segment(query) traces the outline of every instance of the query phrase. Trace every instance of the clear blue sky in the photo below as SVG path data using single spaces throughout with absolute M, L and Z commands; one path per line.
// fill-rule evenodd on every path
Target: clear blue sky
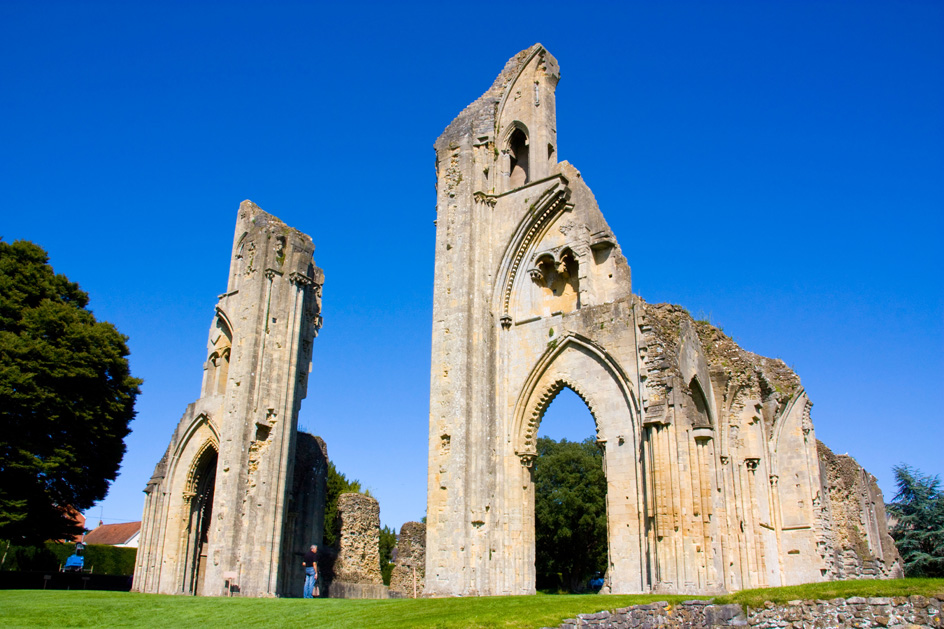
M 0 1 L 0 237 L 32 240 L 49 251 L 52 265 L 89 291 L 94 312 L 130 337 L 132 372 L 145 380 L 121 474 L 103 505 L 88 512 L 92 523 L 140 520 L 144 487 L 186 405 L 198 396 L 207 334 L 217 294 L 224 291 L 237 205 L 246 197 L 314 238 L 317 263 L 325 269 L 324 328 L 314 347 L 314 372 L 299 424 L 326 439 L 332 460 L 380 498 L 382 522 L 395 526 L 424 514 L 435 203 L 433 142 L 457 113 L 488 88 L 510 56 L 540 40 L 559 60 L 558 113 L 559 156 L 582 170 L 632 267 L 635 291 L 650 302 L 669 301 L 711 318 L 748 350 L 785 360 L 797 370 L 813 401 L 816 435 L 839 453 L 848 452 L 874 474 L 890 499 L 893 464 L 906 461 L 929 473 L 943 474 L 944 268 L 944 4 L 937 2 L 572 2 L 512 3 L 62 2 Z M 593 430 L 583 411 L 562 401 L 551 406 L 551 436 L 583 437 Z

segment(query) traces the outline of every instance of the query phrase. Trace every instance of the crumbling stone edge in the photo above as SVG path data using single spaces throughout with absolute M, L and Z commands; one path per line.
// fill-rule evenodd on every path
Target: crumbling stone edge
M 673 606 L 663 601 L 589 614 L 581 614 L 572 619 L 566 619 L 557 629 L 574 629 L 578 627 L 600 627 L 610 629 L 631 629 L 657 627 L 664 629 L 701 628 L 745 626 L 767 629 L 789 627 L 796 629 L 819 627 L 851 628 L 876 627 L 920 627 L 943 628 L 942 600 L 915 595 L 907 597 L 836 598 L 828 600 L 796 600 L 783 604 L 765 603 L 763 607 L 745 609 L 739 604 L 715 604 L 709 600 L 689 600 Z

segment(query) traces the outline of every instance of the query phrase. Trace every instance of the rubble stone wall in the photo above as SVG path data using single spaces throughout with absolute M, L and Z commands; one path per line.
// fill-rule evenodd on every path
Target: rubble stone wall
M 935 598 L 912 596 L 908 597 L 839 598 L 828 600 L 798 600 L 779 605 L 767 602 L 763 608 L 743 610 L 739 604 L 716 605 L 708 601 L 690 601 L 674 606 L 661 602 L 581 615 L 564 621 L 557 629 L 574 629 L 578 627 L 604 627 L 615 629 L 646 627 L 660 627 L 666 629 L 748 626 L 763 629 L 786 627 L 801 629 L 825 627 L 840 628 L 856 628 L 893 626 L 942 627 L 942 602 Z
M 341 495 L 338 500 L 338 517 L 341 524 L 338 556 L 334 566 L 335 583 L 343 583 L 373 585 L 383 585 L 380 568 L 379 547 L 380 528 L 379 503 L 373 498 L 362 494 L 350 493 Z
M 397 547 L 397 556 L 391 576 L 390 591 L 402 596 L 409 597 L 414 596 L 414 573 L 416 582 L 416 597 L 422 596 L 424 590 L 426 551 L 426 525 L 419 522 L 407 522 L 401 527 Z
M 833 579 L 867 578 L 901 578 L 903 574 L 900 556 L 889 534 L 883 496 L 874 476 L 870 474 L 848 455 L 836 455 L 821 442 L 817 442 L 823 496 L 828 498 L 829 517 L 827 534 L 830 538 L 826 546 L 832 550 L 827 562 Z

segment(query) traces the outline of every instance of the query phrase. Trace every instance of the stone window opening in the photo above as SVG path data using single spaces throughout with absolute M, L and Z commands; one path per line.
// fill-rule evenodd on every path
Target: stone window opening
M 529 168 L 529 142 L 526 133 L 520 128 L 516 128 L 510 136 L 508 149 L 510 158 L 509 168 L 510 182 L 510 187 L 513 188 L 519 187 L 530 182 Z
M 232 332 L 223 317 L 217 316 L 214 328 L 211 332 L 210 345 L 210 353 L 205 367 L 206 371 L 204 389 L 204 395 L 217 395 L 225 393 L 228 376 L 232 343 Z

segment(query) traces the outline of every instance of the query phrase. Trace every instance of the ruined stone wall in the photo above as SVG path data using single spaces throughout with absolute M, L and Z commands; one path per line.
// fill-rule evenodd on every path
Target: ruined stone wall
M 560 72 L 554 59 L 539 43 L 513 57 L 487 92 L 463 111 L 436 141 L 437 219 L 430 398 L 426 593 L 435 596 L 521 594 L 534 593 L 534 489 L 531 474 L 542 415 L 562 388 L 570 388 L 584 401 L 593 417 L 607 475 L 608 563 L 604 592 L 714 593 L 757 587 L 788 585 L 836 578 L 833 516 L 822 476 L 810 412 L 812 405 L 797 375 L 781 361 L 746 351 L 708 321 L 696 321 L 681 306 L 648 303 L 632 293 L 630 265 L 579 170 L 558 160 L 554 97 Z M 864 502 L 881 503 L 873 492 Z
M 239 208 L 226 293 L 220 295 L 209 334 L 200 399 L 189 405 L 174 432 L 167 450 L 147 486 L 142 529 L 134 580 L 134 590 L 145 592 L 226 595 L 225 583 L 236 584 L 241 595 L 274 597 L 287 582 L 285 557 L 292 542 L 286 536 L 312 538 L 321 524 L 313 501 L 317 492 L 294 487 L 298 413 L 307 388 L 313 340 L 320 326 L 322 271 L 314 265 L 312 239 L 246 200 Z M 304 494 L 305 509 L 292 511 L 289 502 Z
M 338 544 L 338 555 L 334 565 L 335 582 L 371 585 L 382 585 L 379 550 L 380 528 L 379 503 L 373 498 L 359 493 L 347 493 L 338 497 L 338 517 L 340 521 L 340 538 Z
M 767 629 L 782 627 L 797 629 L 811 629 L 825 627 L 846 629 L 895 626 L 900 627 L 943 627 L 941 600 L 920 596 L 887 598 L 881 597 L 820 600 L 798 600 L 783 604 L 766 603 L 764 607 L 745 611 L 737 604 L 717 605 L 707 601 L 689 601 L 673 606 L 660 602 L 589 614 L 580 614 L 575 618 L 566 620 L 556 629 L 575 629 L 579 627 L 605 627 L 609 629 L 634 629 L 642 627 L 661 627 L 667 629 L 709 629 L 714 627 L 745 626 Z
M 824 494 L 828 495 L 829 504 L 830 576 L 836 579 L 869 578 L 901 578 L 903 574 L 901 558 L 888 531 L 883 497 L 874 477 L 867 472 L 849 455 L 836 455 L 826 446 L 818 441 L 818 450 Z
M 407 522 L 402 526 L 398 537 L 397 554 L 392 573 L 389 587 L 391 594 L 395 593 L 405 597 L 422 596 L 424 591 L 426 548 L 426 525 L 419 522 Z

